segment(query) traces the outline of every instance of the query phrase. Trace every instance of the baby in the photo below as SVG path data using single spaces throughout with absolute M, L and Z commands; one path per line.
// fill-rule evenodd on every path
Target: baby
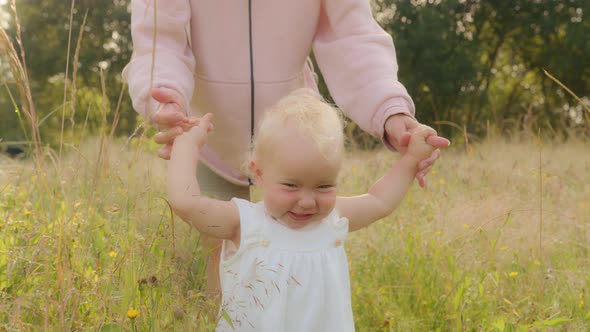
M 184 220 L 206 234 L 223 240 L 220 268 L 222 300 L 218 331 L 354 331 L 347 258 L 343 245 L 348 232 L 363 228 L 388 215 L 399 205 L 413 181 L 420 161 L 430 156 L 434 148 L 426 142 L 426 132 L 413 132 L 407 153 L 394 165 L 364 195 L 349 197 L 337 196 L 337 181 L 344 157 L 344 141 L 342 119 L 338 112 L 310 90 L 298 90 L 281 100 L 265 114 L 255 135 L 249 165 L 250 173 L 255 185 L 263 192 L 263 200 L 257 203 L 235 198 L 228 202 L 202 196 L 194 171 L 199 160 L 199 152 L 212 129 L 210 113 L 194 121 L 195 126 L 174 141 L 168 168 L 168 190 L 169 202 L 176 213 Z

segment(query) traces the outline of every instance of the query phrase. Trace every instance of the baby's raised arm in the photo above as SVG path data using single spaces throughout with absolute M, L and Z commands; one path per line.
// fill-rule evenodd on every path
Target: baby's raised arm
M 367 194 L 351 197 L 338 197 L 336 207 L 342 216 L 349 219 L 349 228 L 351 232 L 367 226 L 374 222 L 391 214 L 400 203 L 413 182 L 414 177 L 418 168 L 418 163 L 432 154 L 435 148 L 426 143 L 427 134 L 425 130 L 413 133 L 407 153 L 396 163 L 387 172 L 384 176 L 371 186 Z
M 199 150 L 206 141 L 208 133 L 212 130 L 211 119 L 211 113 L 195 121 L 195 127 L 176 138 L 172 146 L 171 157 L 168 163 L 167 189 L 168 193 L 168 201 L 173 211 L 185 221 L 195 227 L 200 231 L 216 238 L 236 240 L 239 235 L 239 212 L 237 207 L 233 202 L 214 199 L 202 195 L 196 176 L 196 169 L 199 158 Z

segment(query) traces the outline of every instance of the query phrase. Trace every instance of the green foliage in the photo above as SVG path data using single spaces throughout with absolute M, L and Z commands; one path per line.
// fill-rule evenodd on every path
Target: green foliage
M 419 119 L 425 123 L 438 124 L 437 128 L 450 136 L 464 135 L 441 121 L 467 126 L 468 131 L 480 136 L 492 127 L 504 134 L 515 128 L 525 130 L 541 127 L 553 131 L 554 135 L 588 134 L 590 127 L 580 104 L 547 78 L 542 70 L 546 70 L 579 95 L 587 96 L 590 88 L 590 44 L 584 36 L 590 34 L 590 22 L 581 15 L 590 11 L 590 3 L 582 0 L 548 2 L 544 1 L 408 1 L 380 0 L 375 2 L 376 14 L 384 28 L 392 34 L 398 54 L 400 80 L 405 83 L 417 106 Z
M 104 97 L 101 91 L 88 85 L 83 84 L 75 89 L 73 100 L 68 100 L 66 104 L 59 105 L 45 113 L 39 124 L 43 131 L 44 142 L 52 145 L 57 146 L 61 138 L 65 141 L 79 143 L 80 138 L 87 136 L 91 133 L 98 134 L 102 131 L 103 118 L 110 118 L 114 110 L 108 97 Z M 53 101 L 59 99 L 64 90 L 64 79 L 61 75 L 52 79 L 51 82 L 44 87 L 42 92 L 37 100 L 39 105 L 51 105 Z M 62 113 L 64 116 L 64 138 L 60 137 L 62 118 Z
M 99 126 L 95 115 L 106 111 L 108 121 L 113 121 L 116 107 L 120 116 L 117 132 L 128 135 L 135 126 L 136 113 L 132 111 L 129 99 L 123 97 L 123 103 L 119 104 L 121 94 L 127 94 L 120 75 L 123 68 L 129 61 L 131 53 L 128 1 L 114 1 L 108 2 L 92 0 L 71 1 L 38 1 L 26 0 L 17 2 L 17 10 L 33 98 L 35 101 L 38 118 L 46 118 L 44 125 L 48 127 L 44 137 L 46 143 L 55 144 L 61 137 L 62 116 L 70 123 L 88 121 L 88 132 L 97 133 Z M 2 137 L 6 140 L 16 140 L 23 136 L 16 128 L 13 116 L 0 112 L 0 116 L 11 130 L 2 131 Z M 16 46 L 17 24 L 9 4 L 4 4 L 2 10 L 10 14 L 8 33 Z M 0 94 L 0 107 L 10 110 L 8 94 L 3 90 Z M 0 70 L 0 82 L 8 81 L 10 88 L 16 91 L 9 76 L 5 71 Z M 72 102 L 76 104 L 77 113 L 73 118 L 70 111 Z M 72 23 L 70 27 L 70 13 L 72 13 Z M 72 2 L 76 5 L 71 12 Z M 103 93 L 107 100 L 102 100 Z M 63 89 L 66 81 L 67 88 Z
M 588 93 L 590 86 L 590 43 L 585 36 L 590 34 L 590 22 L 582 14 L 590 12 L 590 2 L 581 0 L 564 1 L 516 1 L 508 2 L 467 0 L 434 1 L 418 0 L 414 1 L 374 0 L 374 9 L 379 22 L 393 37 L 398 55 L 400 80 L 406 85 L 416 104 L 418 120 L 436 127 L 444 135 L 455 139 L 468 136 L 479 137 L 491 131 L 506 135 L 514 130 L 535 132 L 537 128 L 542 128 L 558 137 L 581 135 L 588 137 L 590 114 L 583 109 L 583 103 L 590 104 Z M 65 93 L 65 103 L 71 102 L 71 89 L 86 90 L 97 96 L 105 94 L 109 102 L 108 119 L 113 122 L 121 92 L 126 93 L 119 74 L 129 60 L 131 53 L 128 1 L 105 2 L 94 0 L 76 1 L 70 26 L 71 1 L 44 1 L 24 0 L 16 2 L 31 84 L 40 117 L 50 116 L 46 123 L 52 128 L 45 135 L 47 142 L 55 142 L 61 127 L 64 100 L 63 80 L 69 83 Z M 26 136 L 21 133 L 7 94 L 3 91 L 0 97 L 0 113 L 3 140 L 20 140 Z M 136 116 L 126 95 L 119 107 L 120 125 L 116 127 L 117 134 L 129 135 L 136 126 Z M 380 144 L 351 124 L 348 135 L 357 146 L 371 148 Z M 542 72 L 544 68 L 582 98 L 581 102 L 565 92 Z M 8 23 L 10 36 L 16 38 L 16 23 L 12 14 Z M 0 61 L 0 77 L 11 82 L 5 67 Z M 6 3 L 2 9 L 7 13 L 13 13 Z M 320 77 L 322 92 L 327 95 L 327 90 Z M 100 69 L 104 69 L 104 88 L 101 80 Z M 68 77 L 64 76 L 68 62 Z
M 25 139 L 24 134 L 20 126 L 18 125 L 19 121 L 17 112 L 13 106 L 8 98 L 4 99 L 0 99 L 0 131 L 2 134 L 0 138 L 6 139 L 10 139 L 16 141 L 20 141 Z

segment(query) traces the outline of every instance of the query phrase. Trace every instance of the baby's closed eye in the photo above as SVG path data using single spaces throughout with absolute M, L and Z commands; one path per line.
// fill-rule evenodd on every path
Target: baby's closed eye
M 336 185 L 334 184 L 325 184 L 317 187 L 317 190 L 321 192 L 329 192 L 335 189 L 336 187 Z

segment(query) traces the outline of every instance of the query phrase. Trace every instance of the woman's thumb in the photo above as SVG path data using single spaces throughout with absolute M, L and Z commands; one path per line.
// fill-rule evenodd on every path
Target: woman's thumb
M 162 87 L 158 88 L 153 88 L 151 91 L 152 98 L 153 98 L 160 103 L 164 104 L 171 103 L 175 103 L 181 106 L 181 102 L 180 97 L 174 90 L 168 88 Z

